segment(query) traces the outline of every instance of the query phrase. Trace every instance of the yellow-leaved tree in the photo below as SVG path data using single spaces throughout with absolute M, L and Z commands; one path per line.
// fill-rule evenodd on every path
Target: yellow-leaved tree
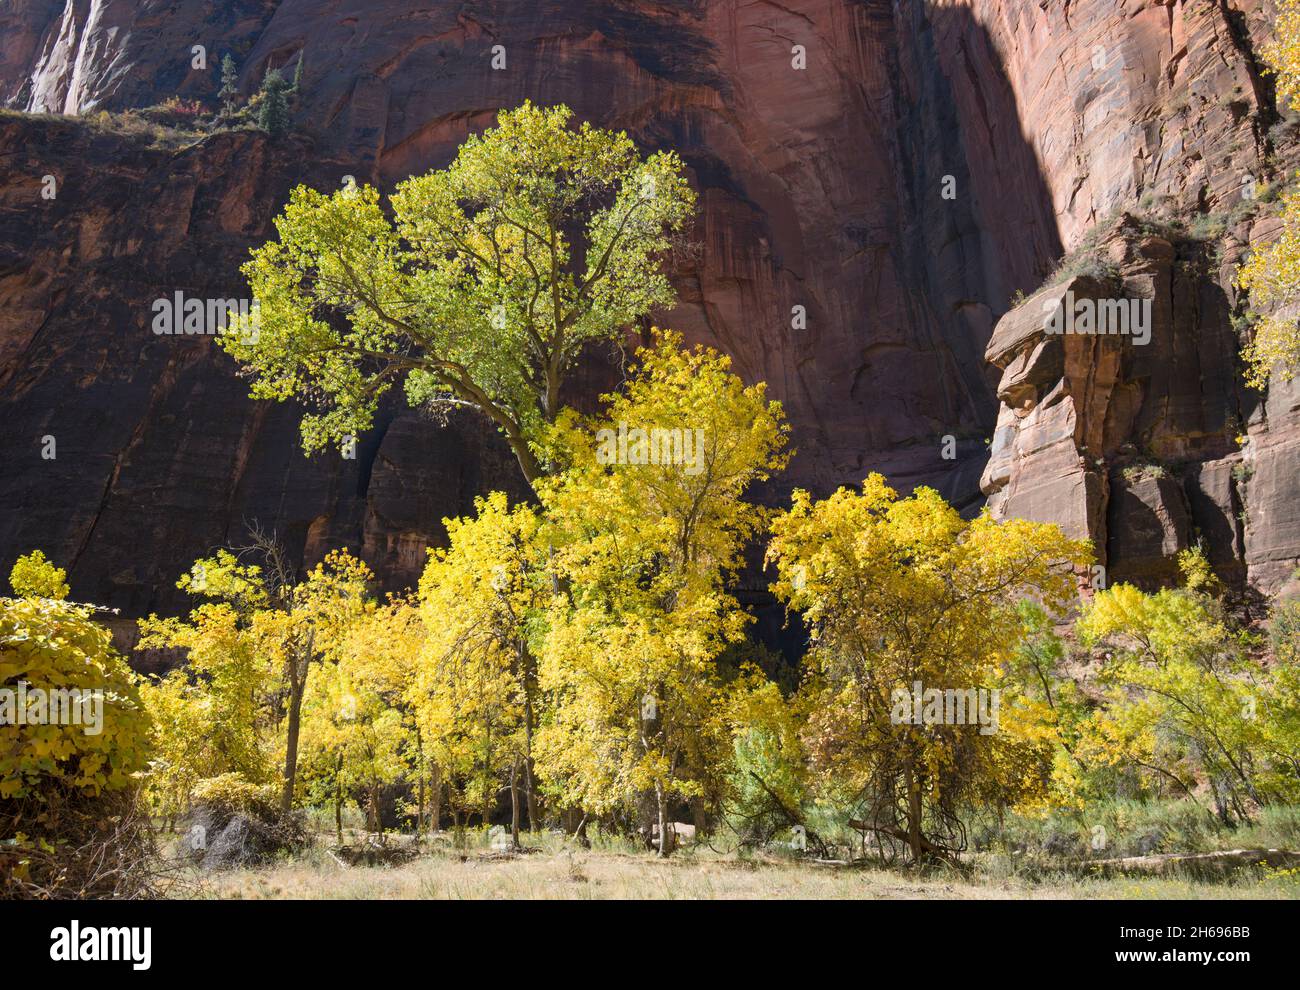
M 1282 227 L 1275 240 L 1255 250 L 1238 272 L 1238 286 L 1249 293 L 1252 308 L 1266 311 L 1255 322 L 1252 339 L 1243 350 L 1248 383 L 1263 389 L 1275 369 L 1288 381 L 1300 366 L 1300 338 L 1295 303 L 1300 300 L 1300 189 L 1294 186 L 1282 194 Z M 1263 58 L 1273 71 L 1279 105 L 1295 107 L 1300 96 L 1300 0 L 1279 0 L 1274 41 L 1263 49 Z
M 1282 652 L 1270 668 L 1261 667 L 1250 654 L 1250 637 L 1234 627 L 1221 603 L 1204 587 L 1208 566 L 1197 550 L 1180 555 L 1186 586 L 1147 593 L 1123 583 L 1097 593 L 1075 626 L 1083 644 L 1104 654 L 1099 681 L 1108 690 L 1105 702 L 1083 723 L 1073 762 L 1058 767 L 1058 787 L 1093 799 L 1121 790 L 1149 795 L 1196 798 L 1200 783 L 1205 782 L 1217 816 L 1227 825 L 1250 820 L 1252 807 L 1295 797 L 1300 780 L 1294 753 L 1278 753 L 1279 729 L 1296 721 L 1298 711 L 1286 685 L 1291 666 Z
M 305 691 L 301 742 L 307 795 L 334 804 L 336 836 L 342 842 L 342 808 L 348 795 L 363 794 L 368 828 L 382 835 L 381 794 L 383 788 L 414 776 L 419 796 L 416 815 L 417 830 L 424 823 L 424 785 L 428 772 L 407 694 L 425 634 L 415 602 L 399 596 L 368 610 L 348 624 L 338 644 Z
M 538 768 L 561 804 L 595 814 L 632 806 L 651 794 L 662 856 L 671 850 L 666 818 L 672 801 L 702 797 L 732 752 L 724 689 L 715 660 L 728 644 L 740 641 L 749 618 L 725 587 L 725 578 L 740 567 L 742 549 L 763 521 L 763 511 L 741 499 L 747 487 L 785 464 L 786 429 L 779 403 L 768 401 L 764 385 L 747 386 L 730 371 L 730 360 L 710 349 L 683 350 L 679 336 L 668 331 L 639 353 L 640 365 L 621 393 L 604 397 L 606 408 L 601 418 L 587 421 L 568 411 L 556 425 L 552 455 L 563 470 L 538 484 L 549 523 L 546 534 L 559 589 L 548 615 L 539 673 L 549 712 L 538 738 Z
M 142 648 L 184 649 L 190 661 L 147 691 L 147 702 L 158 719 L 157 745 L 162 757 L 161 795 L 170 811 L 184 807 L 197 780 L 234 773 L 251 785 L 264 782 L 276 752 L 282 752 L 281 811 L 291 810 L 296 784 L 302 704 L 311 667 L 335 656 L 350 627 L 373 608 L 367 593 L 374 576 L 365 564 L 344 551 L 334 551 L 298 582 L 279 543 L 259 537 L 253 548 L 263 563 L 249 565 L 227 550 L 198 561 L 177 585 L 205 599 L 186 619 L 150 617 L 140 621 Z
M 172 820 L 188 810 L 192 793 L 201 781 L 230 775 L 248 785 L 264 786 L 273 780 L 274 723 L 267 703 L 272 675 L 250 629 L 254 614 L 266 605 L 267 597 L 260 567 L 241 564 L 229 551 L 220 551 L 212 557 L 198 560 L 177 586 L 201 598 L 186 619 L 153 616 L 140 620 L 139 650 L 162 649 L 184 651 L 187 663 L 143 684 L 140 692 L 152 718 L 154 760 L 148 784 L 155 811 Z
M 68 591 L 64 571 L 49 563 L 39 550 L 18 559 L 9 578 L 15 597 L 0 599 L 0 799 L 16 801 L 9 808 L 27 807 L 28 812 L 74 793 L 94 794 L 130 787 L 144 767 L 148 749 L 146 714 L 141 705 L 133 676 L 124 658 L 112 646 L 109 630 L 94 621 L 96 607 L 65 601 Z M 6 822 L 6 835 L 21 831 L 23 815 L 15 822 Z
M 550 597 L 545 548 L 539 539 L 540 519 L 528 505 L 509 507 L 504 493 L 477 499 L 475 517 L 445 520 L 450 546 L 432 551 L 420 584 L 418 599 L 428 637 L 410 690 L 423 743 L 445 777 L 455 815 L 480 809 L 486 826 L 504 779 L 508 779 L 512 808 L 512 843 L 518 848 L 522 795 L 532 830 L 540 826 L 534 775 L 533 741 L 539 716 L 537 660 L 529 638 Z
M 814 767 L 839 798 L 854 797 L 862 810 L 854 825 L 875 836 L 882 849 L 908 848 L 913 860 L 946 859 L 966 847 L 961 803 L 972 798 L 1000 804 L 1021 800 L 1044 785 L 1052 752 L 1010 698 L 1003 698 L 1003 667 L 1012 657 L 1023 627 L 1016 607 L 1022 598 L 1035 597 L 1050 611 L 1061 612 L 1076 596 L 1073 569 L 1090 562 L 1089 544 L 1064 537 L 1058 527 L 1021 520 L 995 521 L 986 513 L 966 521 L 932 489 L 922 487 L 903 499 L 878 474 L 870 475 L 859 492 L 843 489 L 818 502 L 801 489 L 794 492 L 792 508 L 775 519 L 768 558 L 778 566 L 776 594 L 806 618 L 813 643 L 808 658 L 806 743 Z

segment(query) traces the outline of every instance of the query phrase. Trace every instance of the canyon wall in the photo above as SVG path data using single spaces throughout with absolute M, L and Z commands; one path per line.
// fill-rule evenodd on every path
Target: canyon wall
M 152 335 L 150 302 L 178 291 L 205 298 L 243 295 L 238 266 L 298 181 L 332 189 L 348 174 L 386 189 L 408 174 L 446 164 L 463 138 L 522 100 L 569 103 L 579 117 L 626 130 L 645 148 L 677 148 L 700 194 L 698 260 L 676 276 L 680 305 L 657 320 L 726 350 L 746 380 L 766 380 L 788 409 L 799 454 L 766 498 L 796 483 L 822 492 L 881 469 L 902 488 L 932 483 L 962 507 L 1051 519 L 1095 538 L 1109 566 L 1140 580 L 1166 572 L 1165 554 L 1203 537 L 1226 578 L 1275 587 L 1294 568 L 1300 548 L 1293 435 L 1296 395 L 1278 388 L 1263 401 L 1240 388 L 1230 267 L 1248 243 L 1269 233 L 1267 211 L 1240 218 L 1208 244 L 1119 227 L 1105 245 L 1121 291 L 1156 298 L 1153 343 L 1047 341 L 1031 319 L 1042 299 L 1012 308 L 1012 298 L 1043 286 L 1060 256 L 1126 210 L 1179 215 L 1230 213 L 1248 172 L 1262 182 L 1279 171 L 1291 144 L 1256 58 L 1270 11 L 1261 3 L 969 0 L 937 4 L 908 0 L 500 2 L 153 2 L 17 0 L 0 11 L 0 103 L 22 113 L 0 116 L 0 453 L 0 565 L 34 545 L 69 565 L 74 594 L 136 613 L 179 606 L 170 584 L 195 555 L 241 539 L 250 521 L 278 531 L 308 560 L 337 545 L 357 546 L 394 586 L 412 581 L 443 516 L 466 511 L 475 492 L 523 488 L 502 443 L 471 415 L 441 425 L 395 405 L 350 461 L 328 453 L 305 459 L 297 445 L 296 408 L 255 403 L 211 339 Z M 179 98 L 216 105 L 219 59 L 233 53 L 246 96 L 269 67 L 304 68 L 294 135 L 277 141 L 243 130 L 179 144 L 119 132 L 97 115 Z M 42 199 L 44 176 L 56 175 L 58 196 Z M 591 392 L 608 379 L 592 368 Z
M 1300 391 L 1278 379 L 1265 397 L 1243 386 L 1238 355 L 1242 310 L 1231 277 L 1248 248 L 1276 232 L 1276 206 L 1260 201 L 1296 170 L 1294 117 L 1280 115 L 1257 52 L 1268 39 L 1269 11 L 1255 4 L 988 4 L 979 18 L 994 39 L 1016 95 L 1017 117 L 1038 154 L 1064 246 L 1108 271 L 1107 285 L 1083 286 L 1061 279 L 1001 319 L 985 356 L 1004 372 L 998 388 L 1000 413 L 982 486 L 995 513 L 1061 522 L 1071 533 L 1092 537 L 1111 579 L 1155 583 L 1176 579 L 1175 553 L 1200 542 L 1225 580 L 1273 592 L 1295 572 L 1300 541 L 1300 439 L 1296 427 Z M 1070 289 L 1085 298 L 1146 300 L 1151 312 L 1150 340 L 1045 334 L 1045 317 Z

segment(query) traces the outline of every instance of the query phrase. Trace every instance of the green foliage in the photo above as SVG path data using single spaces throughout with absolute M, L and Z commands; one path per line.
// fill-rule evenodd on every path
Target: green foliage
M 726 819 L 742 843 L 763 845 L 788 832 L 793 842 L 794 826 L 805 827 L 806 805 L 812 797 L 805 749 L 800 733 L 806 714 L 798 709 L 797 701 L 785 700 L 777 685 L 752 670 L 735 686 L 727 718 L 731 731 L 733 752 L 726 772 L 728 788 L 725 804 Z
M 290 127 L 291 119 L 287 95 L 290 86 L 278 69 L 269 69 L 265 74 L 260 92 L 261 99 L 258 105 L 258 126 L 272 136 L 277 137 L 285 133 Z
M 504 432 L 529 481 L 544 473 L 538 445 L 561 409 L 559 389 L 586 343 L 615 340 L 634 321 L 674 300 L 662 263 L 674 237 L 683 232 L 694 202 L 680 159 L 668 151 L 642 158 L 626 134 L 570 125 L 566 107 L 543 109 L 526 104 L 499 115 L 497 127 L 468 139 L 449 167 L 401 182 L 386 213 L 373 187 L 345 189 L 327 195 L 299 186 L 276 224 L 280 239 L 260 247 L 243 270 L 261 307 L 258 334 L 224 334 L 223 346 L 252 372 L 254 397 L 279 400 L 310 396 L 317 408 L 303 419 L 303 440 L 308 451 L 358 435 L 370 427 L 380 397 L 401 384 L 412 404 L 447 401 L 475 406 Z
M 745 385 L 722 355 L 658 331 L 628 380 L 590 417 L 560 404 L 565 376 L 586 345 L 620 340 L 626 328 L 674 299 L 663 265 L 695 202 L 672 152 L 642 157 L 625 134 L 571 126 L 569 110 L 523 105 L 465 144 L 448 168 L 406 180 L 385 206 L 374 188 L 293 192 L 271 241 L 244 267 L 261 308 L 257 332 L 226 335 L 221 342 L 251 373 L 255 397 L 315 403 L 302 425 L 307 449 L 351 438 L 369 426 L 384 394 L 400 385 L 413 405 L 472 404 L 505 433 L 537 500 L 511 506 L 501 492 L 476 500 L 473 516 L 445 521 L 449 544 L 432 552 L 416 595 L 374 601 L 369 569 L 345 553 L 331 555 L 302 580 L 267 546 L 259 564 L 224 550 L 197 562 L 178 584 L 200 600 L 185 619 L 145 619 L 141 646 L 184 650 L 186 665 L 142 690 L 152 722 L 150 787 L 157 809 L 174 815 L 194 800 L 259 801 L 279 782 L 283 802 L 332 804 L 337 831 L 353 798 L 378 831 L 381 792 L 397 786 L 419 813 L 448 801 L 455 822 L 489 825 L 508 792 L 517 828 L 525 801 L 530 828 L 577 810 L 599 835 L 685 804 L 728 823 L 745 846 L 790 842 L 804 828 L 811 848 L 846 847 L 945 860 L 967 848 L 970 823 L 978 844 L 1044 823 L 1062 834 L 1041 843 L 1074 850 L 1098 813 L 1122 833 L 1141 807 L 1174 807 L 1133 846 L 1192 842 L 1255 822 L 1275 822 L 1300 792 L 1300 604 L 1277 602 L 1269 622 L 1273 658 L 1231 621 L 1211 566 L 1198 550 L 1179 554 L 1186 586 L 1148 593 L 1122 584 L 1094 595 L 1068 629 L 1090 548 L 1049 525 L 962 515 L 928 487 L 901 498 L 878 474 L 820 500 L 799 490 L 780 514 L 747 502 L 747 491 L 787 465 L 787 424 L 763 384 Z M 799 670 L 764 674 L 746 634 L 751 619 L 730 590 L 755 542 L 767 538 L 776 596 L 809 625 L 811 648 Z M 19 560 L 12 579 L 25 597 L 9 609 L 66 610 L 64 575 L 37 554 Z M 963 695 L 966 718 L 914 719 L 913 697 L 935 691 Z M 288 87 L 271 72 L 257 103 L 265 116 Z M 1098 265 L 1101 225 L 1078 263 Z M 1158 464 L 1126 471 L 1163 476 Z
M 230 115 L 234 111 L 239 95 L 237 66 L 231 55 L 227 53 L 223 58 L 221 64 L 221 87 L 217 95 L 222 102 L 223 114 Z
M 976 841 L 977 849 L 995 851 L 1016 851 L 1018 860 L 1048 866 L 1062 861 L 1096 858 L 1101 859 L 1169 853 L 1205 853 L 1228 848 L 1255 848 L 1294 849 L 1300 842 L 1300 810 L 1285 806 L 1262 809 L 1255 822 L 1228 827 L 1197 801 L 1186 799 L 1138 799 L 1106 795 L 1081 807 L 1061 807 L 1012 812 L 979 828 Z
M 1057 782 L 1064 791 L 1084 798 L 1118 792 L 1193 795 L 1200 780 L 1207 784 L 1218 817 L 1226 823 L 1251 819 L 1251 808 L 1295 793 L 1294 766 L 1276 765 L 1266 756 L 1278 719 L 1294 701 L 1278 693 L 1279 680 L 1269 677 L 1250 655 L 1251 638 L 1232 628 L 1217 600 L 1203 590 L 1212 586 L 1203 557 L 1190 553 L 1181 559 L 1188 586 L 1149 594 L 1122 583 L 1097 594 L 1078 620 L 1077 631 L 1085 647 L 1104 650 L 1100 681 L 1108 690 L 1106 702 L 1086 721 L 1076 750 L 1077 766 L 1064 768 Z

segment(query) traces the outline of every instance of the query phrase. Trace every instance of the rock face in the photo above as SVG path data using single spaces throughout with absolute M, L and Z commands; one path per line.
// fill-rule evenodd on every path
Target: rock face
M 1115 266 L 1113 278 L 1072 277 L 1040 291 L 1001 319 L 987 349 L 988 360 L 1004 370 L 997 394 L 1003 404 L 982 486 L 996 514 L 1060 522 L 1071 534 L 1093 538 L 1110 579 L 1155 584 L 1176 578 L 1176 553 L 1200 542 L 1222 578 L 1239 585 L 1248 577 L 1258 586 L 1276 589 L 1295 567 L 1295 544 L 1289 519 L 1296 492 L 1296 453 L 1293 439 L 1294 389 L 1279 382 L 1266 404 L 1242 386 L 1228 293 L 1209 271 L 1206 244 L 1143 234 L 1138 222 L 1126 215 L 1096 249 Z M 1144 314 L 1140 333 L 1054 332 L 1061 307 Z M 1267 479 L 1253 480 L 1263 466 Z
M 1270 13 L 1263 3 L 966 0 L 937 6 L 915 0 L 487 2 L 423 5 L 392 1 L 18 0 L 0 9 L 0 103 L 20 111 L 84 117 L 0 116 L 0 449 L 0 566 L 34 545 L 69 565 L 74 594 L 137 613 L 179 605 L 167 588 L 196 555 L 242 538 L 248 520 L 277 530 L 308 560 L 334 545 L 356 546 L 393 585 L 412 582 L 444 516 L 466 511 L 476 492 L 523 487 L 503 445 L 473 416 L 437 425 L 395 406 L 352 460 L 300 454 L 294 407 L 256 404 L 208 337 L 156 337 L 149 328 L 151 302 L 179 291 L 204 298 L 242 296 L 238 267 L 297 182 L 335 188 L 346 174 L 388 189 L 407 174 L 446 164 L 463 138 L 522 100 L 569 103 L 579 117 L 626 130 L 645 148 L 677 148 L 700 193 L 699 260 L 677 277 L 680 305 L 658 321 L 728 351 L 746 380 L 767 380 L 793 421 L 798 455 L 770 496 L 795 483 L 821 491 L 881 469 L 902 487 L 931 483 L 964 507 L 1049 519 L 1095 537 L 1116 577 L 1154 578 L 1168 571 L 1165 554 L 1203 536 L 1225 575 L 1267 585 L 1285 578 L 1300 552 L 1293 422 L 1300 398 L 1276 389 L 1262 402 L 1239 389 L 1229 265 L 1269 224 L 1236 218 L 1215 268 L 1212 250 L 1127 230 L 1110 238 L 1115 282 L 1077 286 L 1153 300 L 1151 344 L 1043 334 L 1040 295 L 1008 313 L 1013 293 L 1035 291 L 1061 256 L 1122 209 L 1178 215 L 1226 211 L 1289 142 L 1255 58 Z M 102 129 L 93 115 L 180 98 L 215 104 L 220 57 L 228 51 L 239 61 L 244 92 L 253 92 L 267 67 L 304 68 L 295 137 L 273 143 L 253 132 L 222 133 L 180 148 Z M 45 175 L 57 177 L 56 199 L 41 198 Z
M 476 416 L 456 415 L 443 425 L 395 405 L 357 446 L 354 460 L 332 453 L 305 458 L 299 445 L 296 408 L 251 402 L 233 364 L 208 336 L 155 335 L 153 301 L 172 297 L 234 299 L 244 294 L 237 271 L 249 245 L 266 237 L 305 146 L 272 147 L 254 133 L 223 133 L 183 151 L 154 148 L 141 139 L 98 133 L 78 121 L 0 119 L 0 154 L 8 164 L 0 194 L 0 413 L 4 419 L 4 474 L 0 484 L 0 543 L 9 559 L 34 546 L 69 564 L 75 594 L 122 609 L 127 617 L 181 604 L 172 587 L 189 559 L 219 546 L 245 543 L 252 521 L 277 532 L 307 562 L 345 544 L 358 550 L 395 584 L 412 581 L 423 567 L 425 545 L 440 532 L 442 517 L 469 511 L 474 495 L 497 488 L 522 498 L 524 484 L 503 442 Z M 56 177 L 54 199 L 41 199 L 44 174 Z
M 1271 236 L 1276 225 L 1268 206 L 1253 202 L 1264 175 L 1285 174 L 1295 163 L 1294 134 L 1279 118 L 1255 52 L 1267 33 L 1267 12 L 1254 5 L 1137 4 L 1117 15 L 1100 4 L 1043 4 L 1027 20 L 993 17 L 1026 134 L 1038 149 L 1064 245 L 1110 275 L 1105 284 L 1086 278 L 1058 280 L 1001 318 L 985 352 L 1001 371 L 999 420 L 981 486 L 995 513 L 1060 522 L 1071 534 L 1092 537 L 1110 579 L 1153 584 L 1176 577 L 1175 553 L 1200 542 L 1223 578 L 1272 592 L 1284 583 L 1297 564 L 1296 501 L 1300 462 L 1295 439 L 1296 389 L 1278 381 L 1265 398 L 1243 388 L 1233 319 L 1244 307 L 1232 284 L 1232 273 L 1251 243 Z M 1046 315 L 1068 290 L 1080 298 L 1150 301 L 1151 339 L 1045 334 Z M 1119 213 L 1123 210 L 1188 223 L 1171 225 Z M 1073 116 L 1061 101 L 1073 93 Z
M 1239 519 L 1241 459 L 1235 438 L 1245 398 L 1234 361 L 1237 343 L 1230 332 L 1226 300 L 1203 271 L 1204 247 L 1193 242 L 1176 247 L 1163 237 L 1144 235 L 1134 218 L 1125 216 L 1096 250 L 1113 267 L 1114 275 L 1069 277 L 1037 293 L 1000 320 L 986 352 L 990 361 L 1004 371 L 997 391 L 1003 407 L 982 485 L 996 514 L 1060 522 L 1071 535 L 1092 537 L 1111 579 L 1147 582 L 1173 579 L 1177 573 L 1174 557 L 1201 535 L 1210 535 L 1207 548 L 1226 578 L 1241 579 L 1242 524 Z

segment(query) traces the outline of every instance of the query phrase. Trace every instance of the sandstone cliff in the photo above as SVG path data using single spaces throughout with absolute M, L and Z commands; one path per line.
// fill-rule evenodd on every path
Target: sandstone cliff
M 158 338 L 148 331 L 149 302 L 178 290 L 219 298 L 243 294 L 236 269 L 297 181 L 333 188 L 347 173 L 387 188 L 408 173 L 445 164 L 465 135 L 522 100 L 569 103 L 582 118 L 628 130 L 645 148 L 677 147 L 700 191 L 699 260 L 676 279 L 682 303 L 661 320 L 731 353 L 745 378 L 767 380 L 792 417 L 799 453 L 782 483 L 825 489 L 881 469 L 902 486 L 933 483 L 960 504 L 1057 520 L 1096 539 L 1117 574 L 1159 575 L 1162 555 L 1203 535 L 1225 575 L 1275 586 L 1300 555 L 1291 393 L 1253 399 L 1239 387 L 1229 263 L 1269 221 L 1231 213 L 1247 172 L 1262 182 L 1278 173 L 1290 140 L 1254 54 L 1267 30 L 1267 5 L 1254 2 L 807 0 L 608 0 L 574 3 L 247 0 L 232 3 L 17 0 L 0 11 L 0 103 L 33 114 L 83 115 L 79 120 L 13 115 L 0 118 L 0 413 L 4 418 L 0 563 L 37 544 L 69 564 L 75 594 L 138 612 L 175 604 L 164 590 L 194 555 L 239 538 L 248 519 L 276 528 L 309 557 L 332 545 L 358 546 L 394 584 L 412 580 L 443 515 L 465 511 L 475 491 L 520 484 L 500 444 L 472 418 L 437 426 L 397 407 L 351 461 L 297 450 L 295 409 L 252 404 L 228 362 L 205 338 Z M 1136 231 L 1112 239 L 1118 290 L 1158 298 L 1158 334 L 1145 351 L 1041 347 L 1025 308 L 1006 315 L 1015 292 L 1034 293 L 1062 255 L 1124 210 L 1162 215 L 1231 214 L 1238 222 L 1211 243 L 1158 244 Z M 304 93 L 294 138 L 278 142 L 240 131 L 173 147 L 95 127 L 95 114 L 181 98 L 215 102 L 218 60 L 228 50 L 240 61 L 242 88 L 251 93 L 267 67 L 303 66 Z M 58 198 L 41 199 L 42 177 L 58 176 Z M 58 458 L 42 460 L 42 437 L 57 437 Z M 503 46 L 507 67 L 491 69 L 493 46 Z M 791 326 L 794 306 L 807 311 L 806 329 Z M 943 459 L 945 436 L 957 439 L 957 458 Z M 802 46 L 808 67 L 792 68 L 793 46 Z

